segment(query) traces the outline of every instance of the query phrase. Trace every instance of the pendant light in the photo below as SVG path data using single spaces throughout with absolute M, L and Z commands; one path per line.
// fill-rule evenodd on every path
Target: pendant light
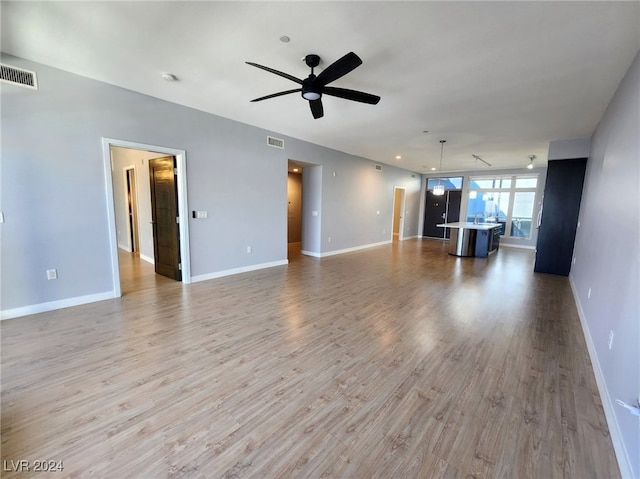
M 445 189 L 444 184 L 441 183 L 442 178 L 438 178 L 438 184 L 434 186 L 432 191 L 433 195 L 437 196 L 441 196 L 444 195 Z M 443 150 L 444 144 L 447 140 L 440 140 L 441 146 L 440 165 L 440 169 L 439 167 L 440 175 L 442 172 L 442 166 Z
M 529 161 L 530 159 L 528 166 L 527 164 L 527 169 L 533 169 L 533 162 L 536 157 L 535 155 L 529 155 Z

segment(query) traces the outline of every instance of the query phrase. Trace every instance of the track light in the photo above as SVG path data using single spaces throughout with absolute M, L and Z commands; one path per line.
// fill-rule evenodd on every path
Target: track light
M 533 162 L 535 158 L 535 155 L 529 155 L 530 162 L 529 163 L 527 166 L 527 169 L 532 169 L 533 167 Z

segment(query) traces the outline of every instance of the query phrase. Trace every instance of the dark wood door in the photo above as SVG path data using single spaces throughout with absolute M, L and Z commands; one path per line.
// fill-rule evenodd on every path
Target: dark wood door
M 175 168 L 175 157 L 166 157 L 152 160 L 149 163 L 150 172 L 152 216 L 155 269 L 156 273 L 176 280 L 181 281 L 178 205 Z
M 459 222 L 462 196 L 462 191 L 458 190 L 450 190 L 446 192 L 447 196 L 447 207 L 446 222 Z M 445 237 L 448 239 L 450 235 L 450 228 L 444 228 L 445 232 Z
M 423 236 L 427 237 L 442 238 L 449 238 L 449 229 L 435 226 L 447 222 L 455 222 L 459 221 L 461 205 L 462 192 L 458 190 L 447 190 L 443 196 L 436 196 L 430 191 L 426 191 L 426 196 L 425 215 L 423 229 Z
M 423 236 L 427 237 L 442 238 L 444 237 L 444 232 L 445 228 L 435 226 L 445 222 L 447 198 L 446 194 L 442 196 L 433 195 L 432 191 L 426 191 L 426 197 L 425 214 L 423 230 Z

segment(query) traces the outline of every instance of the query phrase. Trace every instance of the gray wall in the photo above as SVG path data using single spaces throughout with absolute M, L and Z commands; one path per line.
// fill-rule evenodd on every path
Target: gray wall
M 54 308 L 107 297 L 113 289 L 107 204 L 114 199 L 106 190 L 102 145 L 103 137 L 186 151 L 187 197 L 190 210 L 208 210 L 208 219 L 189 219 L 191 275 L 195 280 L 216 274 L 236 271 L 287 261 L 287 165 L 290 158 L 318 166 L 321 196 L 317 207 L 321 228 L 335 235 L 335 241 L 328 245 L 319 228 L 308 248 L 315 253 L 372 245 L 391 235 L 393 184 L 407 187 L 407 205 L 418 205 L 419 179 L 411 178 L 411 172 L 388 166 L 382 173 L 375 172 L 371 161 L 181 106 L 4 54 L 1 62 L 38 72 L 38 91 L 2 83 L 2 161 L 1 196 L 5 222 L 2 226 L 2 310 L 5 318 L 39 310 L 34 306 L 47 304 Z M 416 235 L 417 207 L 410 207 L 407 236 Z M 268 134 L 285 139 L 285 149 L 268 147 L 265 140 Z M 47 281 L 46 269 L 57 268 L 60 279 Z M 321 170 L 338 173 L 337 177 L 322 175 Z
M 620 466 L 631 477 L 640 477 L 640 420 L 615 403 L 615 398 L 634 404 L 640 394 L 640 314 L 639 303 L 640 281 L 640 60 L 637 56 L 630 69 L 616 92 L 592 138 L 591 151 L 588 162 L 574 253 L 576 260 L 570 276 L 583 321 L 595 371 L 603 394 L 603 402 L 619 459 L 625 449 L 629 460 Z M 614 332 L 612 348 L 607 347 L 610 330 Z M 591 287 L 590 299 L 587 293 Z

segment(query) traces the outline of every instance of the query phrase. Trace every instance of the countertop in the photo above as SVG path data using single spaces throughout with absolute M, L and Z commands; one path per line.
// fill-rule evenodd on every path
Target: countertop
M 453 222 L 451 223 L 447 223 L 435 225 L 438 227 L 452 228 L 465 229 L 489 230 L 503 226 L 499 223 L 482 223 L 476 224 L 472 222 Z

